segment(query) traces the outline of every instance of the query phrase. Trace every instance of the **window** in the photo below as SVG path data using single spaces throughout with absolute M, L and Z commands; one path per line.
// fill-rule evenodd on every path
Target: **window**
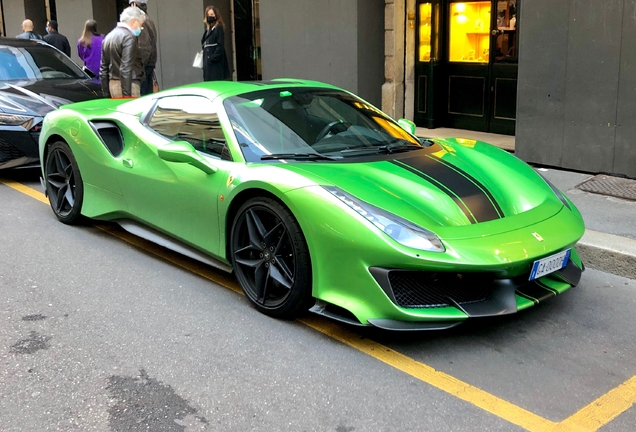
M 427 62 L 431 60 L 431 40 L 432 28 L 431 30 L 432 7 L 431 3 L 424 3 L 419 5 L 419 17 L 420 21 L 419 26 L 419 62 Z
M 501 0 L 497 2 L 497 34 L 495 52 L 495 61 L 500 62 L 504 62 L 517 63 L 517 13 L 516 0 Z
M 47 45 L 42 44 L 39 44 L 27 47 L 16 47 L 4 45 L 0 45 L 0 80 L 4 81 L 15 80 L 44 79 L 87 79 L 87 77 L 71 60 L 61 53 Z
M 175 141 L 187 141 L 199 152 L 221 158 L 232 160 L 226 146 L 226 140 L 217 115 L 210 100 L 200 96 L 173 96 L 160 99 L 149 123 L 149 127 L 166 138 Z
M 480 2 L 464 2 L 451 4 L 450 30 L 450 42 L 449 61 L 454 62 L 465 62 L 486 63 L 489 61 L 490 49 L 490 35 L 491 5 L 490 1 Z

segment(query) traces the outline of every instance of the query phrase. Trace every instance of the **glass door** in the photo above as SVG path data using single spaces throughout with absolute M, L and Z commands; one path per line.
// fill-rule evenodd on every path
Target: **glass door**
M 447 79 L 447 102 L 446 109 L 447 119 L 446 124 L 450 127 L 484 131 L 488 131 L 488 111 L 490 104 L 489 79 L 491 40 L 491 11 L 492 1 L 451 1 L 448 6 L 447 33 L 448 48 L 447 53 L 448 68 Z
M 415 99 L 414 120 L 417 125 L 429 128 L 440 126 L 438 115 L 440 111 L 437 107 L 439 97 L 444 93 L 440 91 L 438 84 L 435 80 L 435 76 L 440 67 L 440 49 L 439 32 L 441 4 L 439 0 L 425 0 L 417 2 L 417 16 L 414 21 L 416 38 L 415 81 Z M 410 18 L 408 22 L 414 22 Z
M 446 44 L 446 86 L 447 92 L 444 124 L 450 127 L 505 134 L 514 134 L 516 110 L 517 62 L 518 43 L 517 32 L 517 10 L 518 0 L 501 0 L 467 1 L 450 0 L 447 4 L 445 22 Z
M 493 59 L 491 73 L 492 108 L 490 112 L 490 123 L 489 130 L 496 133 L 514 134 L 515 126 L 517 99 L 518 52 L 518 0 L 497 0 L 496 5 L 496 13 L 493 24 Z

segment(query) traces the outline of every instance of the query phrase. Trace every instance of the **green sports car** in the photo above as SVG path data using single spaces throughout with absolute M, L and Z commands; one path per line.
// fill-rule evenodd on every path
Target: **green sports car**
M 137 99 L 91 101 L 68 105 L 46 115 L 40 137 L 43 183 L 56 218 L 70 225 L 84 218 L 114 221 L 130 232 L 228 272 L 234 272 L 249 301 L 261 312 L 276 317 L 290 317 L 307 310 L 352 324 L 396 330 L 448 329 L 471 318 L 515 313 L 577 285 L 584 267 L 574 247 L 585 231 L 581 215 L 572 202 L 531 167 L 506 152 L 485 143 L 459 139 L 417 139 L 413 123 L 403 119 L 396 122 L 365 101 L 340 88 L 313 81 L 282 79 L 268 82 L 206 82 L 171 89 Z

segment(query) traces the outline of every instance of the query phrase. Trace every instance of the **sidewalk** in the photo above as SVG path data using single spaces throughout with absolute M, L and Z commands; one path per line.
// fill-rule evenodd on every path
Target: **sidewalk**
M 595 175 L 549 168 L 537 167 L 539 172 L 568 196 L 582 213 L 586 227 L 586 233 L 577 245 L 577 250 L 582 257 L 586 266 L 636 280 L 636 216 L 636 201 L 627 200 L 583 191 L 575 187 Z M 428 129 L 417 127 L 416 134 L 421 137 L 457 137 L 484 141 L 509 151 L 514 151 L 515 137 L 488 133 L 446 128 Z
M 461 129 L 441 128 L 429 129 L 418 127 L 416 129 L 416 134 L 418 137 L 441 138 L 448 138 L 448 137 L 472 139 L 486 142 L 508 151 L 514 151 L 515 147 L 515 136 L 502 135 Z

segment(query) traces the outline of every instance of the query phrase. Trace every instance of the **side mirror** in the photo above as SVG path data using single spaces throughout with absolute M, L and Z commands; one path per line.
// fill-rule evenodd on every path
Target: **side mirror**
M 87 67 L 85 66 L 83 66 L 82 69 L 91 79 L 93 79 L 97 78 L 97 75 Z
M 183 163 L 187 163 L 201 170 L 207 174 L 212 174 L 216 172 L 217 168 L 211 165 L 200 155 L 199 155 L 191 144 L 185 141 L 176 141 L 158 148 L 158 155 L 160 159 L 170 162 Z
M 402 118 L 397 121 L 398 125 L 408 132 L 413 135 L 415 135 L 416 131 L 416 126 L 414 122 L 405 118 Z

